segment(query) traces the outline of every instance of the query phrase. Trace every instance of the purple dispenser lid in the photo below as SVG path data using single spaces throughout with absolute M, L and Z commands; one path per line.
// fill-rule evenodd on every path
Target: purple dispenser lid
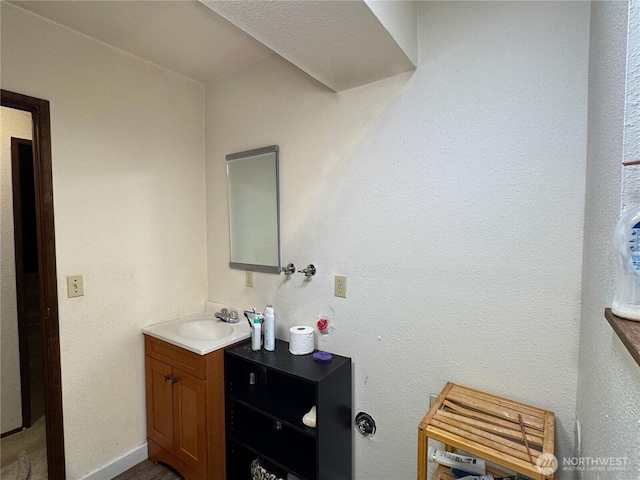
M 326 363 L 331 361 L 332 357 L 330 353 L 322 351 L 318 351 L 313 354 L 313 359 L 316 361 Z

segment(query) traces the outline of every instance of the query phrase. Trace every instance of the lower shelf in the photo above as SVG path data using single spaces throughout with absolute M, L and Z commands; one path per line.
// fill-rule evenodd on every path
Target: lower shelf
M 438 465 L 432 480 L 457 480 L 458 478 L 451 472 L 451 468 L 442 465 Z M 502 478 L 513 474 L 505 470 L 501 470 L 495 467 L 487 466 L 487 473 L 492 475 L 494 478 Z
M 263 445 L 259 449 L 251 445 L 232 437 L 228 438 L 234 446 L 252 454 L 251 460 L 257 456 L 266 460 L 282 471 L 291 473 L 304 480 L 315 480 L 315 469 L 313 463 L 309 463 L 272 443 Z M 246 464 L 246 470 L 249 470 L 249 463 Z M 246 455 L 241 456 L 246 457 Z
M 227 438 L 294 474 L 308 480 L 315 480 L 316 454 L 316 439 L 301 432 L 253 410 L 238 402 L 229 401 L 227 411 Z

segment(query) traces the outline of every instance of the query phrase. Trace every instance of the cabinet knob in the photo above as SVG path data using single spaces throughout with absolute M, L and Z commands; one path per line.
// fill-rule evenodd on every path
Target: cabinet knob
M 165 375 L 164 378 L 165 383 L 166 381 L 170 380 L 170 375 Z
M 178 382 L 178 379 L 174 377 L 171 381 L 172 385 Z

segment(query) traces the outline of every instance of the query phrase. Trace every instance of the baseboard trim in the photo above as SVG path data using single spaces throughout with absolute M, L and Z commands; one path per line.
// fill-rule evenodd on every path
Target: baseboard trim
M 148 447 L 146 441 L 144 444 L 136 448 L 123 456 L 116 459 L 110 463 L 96 470 L 81 479 L 83 480 L 100 480 L 111 479 L 117 476 L 141 462 L 148 458 Z
M 24 427 L 18 427 L 18 428 L 8 431 L 4 433 L 0 434 L 0 438 L 4 438 L 14 434 L 19 433 L 23 431 Z

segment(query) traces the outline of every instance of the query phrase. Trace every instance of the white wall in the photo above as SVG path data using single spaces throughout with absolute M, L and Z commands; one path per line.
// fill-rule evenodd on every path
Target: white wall
M 272 302 L 278 314 L 277 336 L 286 339 L 289 325 L 312 325 L 324 314 L 337 328 L 319 347 L 354 358 L 354 413 L 364 409 L 375 417 L 379 429 L 373 438 L 354 436 L 356 479 L 415 478 L 417 425 L 428 408 L 428 393 L 439 392 L 448 380 L 553 410 L 557 415 L 557 453 L 561 456 L 573 454 L 580 303 L 586 140 L 589 3 L 578 2 L 421 2 L 418 70 L 336 95 L 286 62 L 273 56 L 236 74 L 207 85 L 206 108 L 209 298 L 222 303 L 262 307 Z M 319 272 L 308 282 L 298 273 L 291 278 L 255 273 L 255 289 L 244 288 L 244 272 L 229 270 L 225 154 L 271 144 L 280 144 L 283 263 L 294 262 L 299 268 L 314 262 Z M 333 296 L 333 274 L 348 275 L 348 299 Z
M 602 315 L 612 301 L 615 285 L 615 255 L 610 241 L 620 213 L 621 197 L 621 162 L 623 158 L 623 135 L 625 94 L 625 60 L 627 33 L 627 2 L 592 2 L 589 89 L 589 127 L 585 219 L 582 313 L 577 411 L 577 416 L 581 423 L 582 443 L 581 455 L 585 457 L 627 457 L 627 470 L 614 472 L 588 470 L 583 472 L 583 479 L 596 479 L 637 480 L 640 473 L 640 437 L 638 433 L 640 425 L 640 369 Z
M 627 53 L 627 66 L 625 100 L 624 145 L 623 158 L 626 163 L 640 160 L 640 1 L 629 1 Z M 626 211 L 629 207 L 640 205 L 640 165 L 633 165 L 623 169 L 622 178 L 622 210 Z
M 2 88 L 51 101 L 53 179 L 62 366 L 62 380 L 67 478 L 77 479 L 143 444 L 146 439 L 142 326 L 203 310 L 206 297 L 206 249 L 203 115 L 203 86 L 2 2 Z M 85 275 L 85 297 L 67 299 L 65 276 L 75 274 Z
M 20 369 L 18 341 L 18 326 L 16 286 L 13 207 L 11 148 L 11 137 L 30 140 L 32 136 L 32 120 L 29 112 L 0 107 L 0 211 L 1 237 L 0 280 L 1 305 L 0 312 L 1 368 L 1 409 L 0 432 L 4 433 L 22 426 L 22 415 Z

